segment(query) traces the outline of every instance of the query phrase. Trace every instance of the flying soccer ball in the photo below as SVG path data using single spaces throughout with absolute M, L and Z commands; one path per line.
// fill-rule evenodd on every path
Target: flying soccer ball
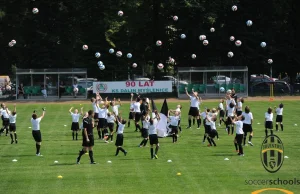
M 185 39 L 186 37 L 186 35 L 184 34 L 182 34 L 180 35 L 181 39 Z
M 252 26 L 253 22 L 250 20 L 249 19 L 246 23 L 247 26 Z
M 12 86 L 8 85 L 4 88 L 8 91 L 11 91 L 11 87 Z
M 228 89 L 227 91 L 227 95 L 228 94 L 232 93 L 232 90 Z
M 173 20 L 176 21 L 178 20 L 178 16 L 173 16 Z
M 78 88 L 74 88 L 73 91 L 74 93 L 78 93 Z
M 114 53 L 114 49 L 110 48 L 112 49 L 109 49 L 109 53 L 112 54 Z
M 209 44 L 208 40 L 204 40 L 203 43 L 204 47 L 205 46 Z
M 156 46 L 161 46 L 162 44 L 163 43 L 159 40 L 156 41 Z
M 134 62 L 132 65 L 133 68 L 136 68 L 137 66 L 136 62 L 135 64 Z
M 232 7 L 232 11 L 237 11 L 237 9 L 238 9 L 236 5 L 233 5 Z
M 165 66 L 161 63 L 160 62 L 157 66 L 158 69 L 162 70 L 164 67 Z
M 117 51 L 116 54 L 117 57 L 122 57 L 122 52 L 121 51 Z
M 32 12 L 34 13 L 32 14 L 37 14 L 39 12 L 38 8 L 33 8 Z
M 230 41 L 234 41 L 235 39 L 235 37 L 234 36 L 230 36 Z
M 101 70 L 104 70 L 105 68 L 105 66 L 103 64 L 99 66 L 100 71 Z
M 210 28 L 210 32 L 215 32 L 215 28 L 211 27 L 213 28 Z
M 16 44 L 16 40 L 11 40 L 11 42 L 14 46 Z
M 123 14 L 123 11 L 118 11 L 118 16 L 123 16 L 124 12 Z
M 98 52 L 96 52 L 95 55 L 96 58 L 98 58 L 102 55 Z
M 83 45 L 82 48 L 84 50 L 88 50 L 88 46 L 87 45 Z
M 220 89 L 220 92 L 225 92 L 225 88 L 224 87 L 220 87 L 219 91 Z
M 103 63 L 102 61 L 98 61 L 97 63 L 99 67 L 104 64 Z
M 128 53 L 127 56 L 127 58 L 130 58 L 128 59 L 132 58 L 132 54 L 130 53 Z
M 268 59 L 268 64 L 272 64 L 273 62 L 273 60 L 272 59 Z
M 235 45 L 239 47 L 240 46 L 242 45 L 242 42 L 239 40 L 238 39 L 235 43 Z
M 9 42 L 8 46 L 11 47 L 13 47 L 15 45 L 11 42 Z
M 263 48 L 266 47 L 266 42 L 261 42 L 260 46 Z
M 196 54 L 192 54 L 191 56 L 193 60 L 194 59 L 196 58 Z
M 230 58 L 232 58 L 234 56 L 233 52 L 229 51 L 231 52 L 228 52 L 227 56 Z
M 200 35 L 199 38 L 200 41 L 202 41 L 206 39 L 206 36 L 204 35 Z

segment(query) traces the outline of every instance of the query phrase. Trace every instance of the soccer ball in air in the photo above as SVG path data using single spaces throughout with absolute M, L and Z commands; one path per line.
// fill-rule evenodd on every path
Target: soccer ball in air
M 209 44 L 208 40 L 204 40 L 203 43 L 204 47 L 205 46 Z
M 176 21 L 178 20 L 178 16 L 173 16 L 173 20 Z
M 238 9 L 236 5 L 233 5 L 232 7 L 232 11 L 237 11 L 237 9 Z
M 246 22 L 247 26 L 252 26 L 253 22 L 250 20 L 249 20 Z
M 39 12 L 38 8 L 33 8 L 32 12 L 34 13 L 32 14 L 37 14 Z
M 272 64 L 273 62 L 273 60 L 272 59 L 268 59 L 268 64 Z
M 84 50 L 88 50 L 88 46 L 87 45 L 83 45 L 82 48 Z
M 98 52 L 96 52 L 95 55 L 96 58 L 98 58 L 102 55 Z
M 164 68 L 164 65 L 161 63 L 160 62 L 157 66 L 157 68 L 161 70 L 162 69 Z
M 229 51 L 231 52 L 228 52 L 227 56 L 230 58 L 232 58 L 234 56 L 233 52 Z
M 132 65 L 133 68 L 136 68 L 137 66 L 136 62 L 135 64 L 134 62 Z
M 8 45 L 10 46 L 8 47 L 13 47 L 15 45 L 11 42 L 10 41 Z
M 224 87 L 220 87 L 219 91 L 220 89 L 220 92 L 224 92 L 225 90 L 225 88 Z
M 215 32 L 215 28 L 211 27 L 213 28 L 210 28 L 210 32 Z
M 100 71 L 101 70 L 104 70 L 105 68 L 105 66 L 103 64 L 99 66 Z
M 204 35 L 200 35 L 199 38 L 200 41 L 202 41 L 206 39 L 206 36 Z
M 123 11 L 118 11 L 118 16 L 123 16 L 124 12 L 123 14 Z
M 74 93 L 78 93 L 78 88 L 75 88 L 73 89 Z
M 235 45 L 239 47 L 240 46 L 242 45 L 242 42 L 239 40 L 238 39 L 235 43 Z
M 235 37 L 234 36 L 230 36 L 230 41 L 234 41 L 235 39 Z
M 196 58 L 196 54 L 192 54 L 191 56 L 193 60 L 194 59 Z
M 16 44 L 16 40 L 11 40 L 11 42 L 14 46 Z
M 98 61 L 97 63 L 99 67 L 104 64 L 103 63 L 102 61 Z
M 122 57 L 122 52 L 121 51 L 117 51 L 116 54 L 117 57 Z
M 157 42 L 156 40 L 156 45 L 159 46 L 163 45 L 162 44 L 162 43 L 159 39 Z
M 127 56 L 127 58 L 130 58 L 128 59 L 132 58 L 132 54 L 130 53 L 128 53 Z
M 266 42 L 261 42 L 260 46 L 263 48 L 266 47 Z
M 232 92 L 229 88 L 227 91 L 227 94 L 233 93 Z
M 112 54 L 114 53 L 114 49 L 110 48 L 112 49 L 109 49 L 109 53 Z
M 186 35 L 184 34 L 182 34 L 180 35 L 181 39 L 185 39 L 186 37 Z

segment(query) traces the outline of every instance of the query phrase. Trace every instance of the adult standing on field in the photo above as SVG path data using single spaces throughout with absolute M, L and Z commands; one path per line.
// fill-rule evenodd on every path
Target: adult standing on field
M 35 110 L 34 112 L 33 112 L 31 120 L 32 126 L 32 135 L 36 143 L 36 156 L 43 156 L 40 154 L 40 150 L 42 139 L 42 137 L 40 129 L 40 123 L 43 118 L 44 118 L 45 114 L 45 108 L 41 109 L 43 110 L 42 116 L 38 117 Z
M 201 102 L 201 98 L 199 98 L 198 93 L 193 91 L 195 90 L 193 88 L 192 91 L 193 95 L 192 96 L 188 94 L 187 88 L 185 88 L 186 94 L 190 99 L 191 102 L 189 111 L 188 122 L 189 124 L 187 128 L 191 128 L 191 122 L 192 117 L 197 118 L 197 122 L 199 127 L 200 122 L 199 107 Z

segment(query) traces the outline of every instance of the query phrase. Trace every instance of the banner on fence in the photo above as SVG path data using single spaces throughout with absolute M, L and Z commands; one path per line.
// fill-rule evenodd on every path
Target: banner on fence
M 93 93 L 155 93 L 172 92 L 172 81 L 122 81 L 118 82 L 93 82 Z

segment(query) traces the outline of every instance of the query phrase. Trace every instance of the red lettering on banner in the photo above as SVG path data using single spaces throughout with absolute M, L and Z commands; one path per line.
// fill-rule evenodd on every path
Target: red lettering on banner
M 146 87 L 153 86 L 154 85 L 154 81 L 145 81 L 144 83 L 140 81 L 139 82 L 139 87 Z

